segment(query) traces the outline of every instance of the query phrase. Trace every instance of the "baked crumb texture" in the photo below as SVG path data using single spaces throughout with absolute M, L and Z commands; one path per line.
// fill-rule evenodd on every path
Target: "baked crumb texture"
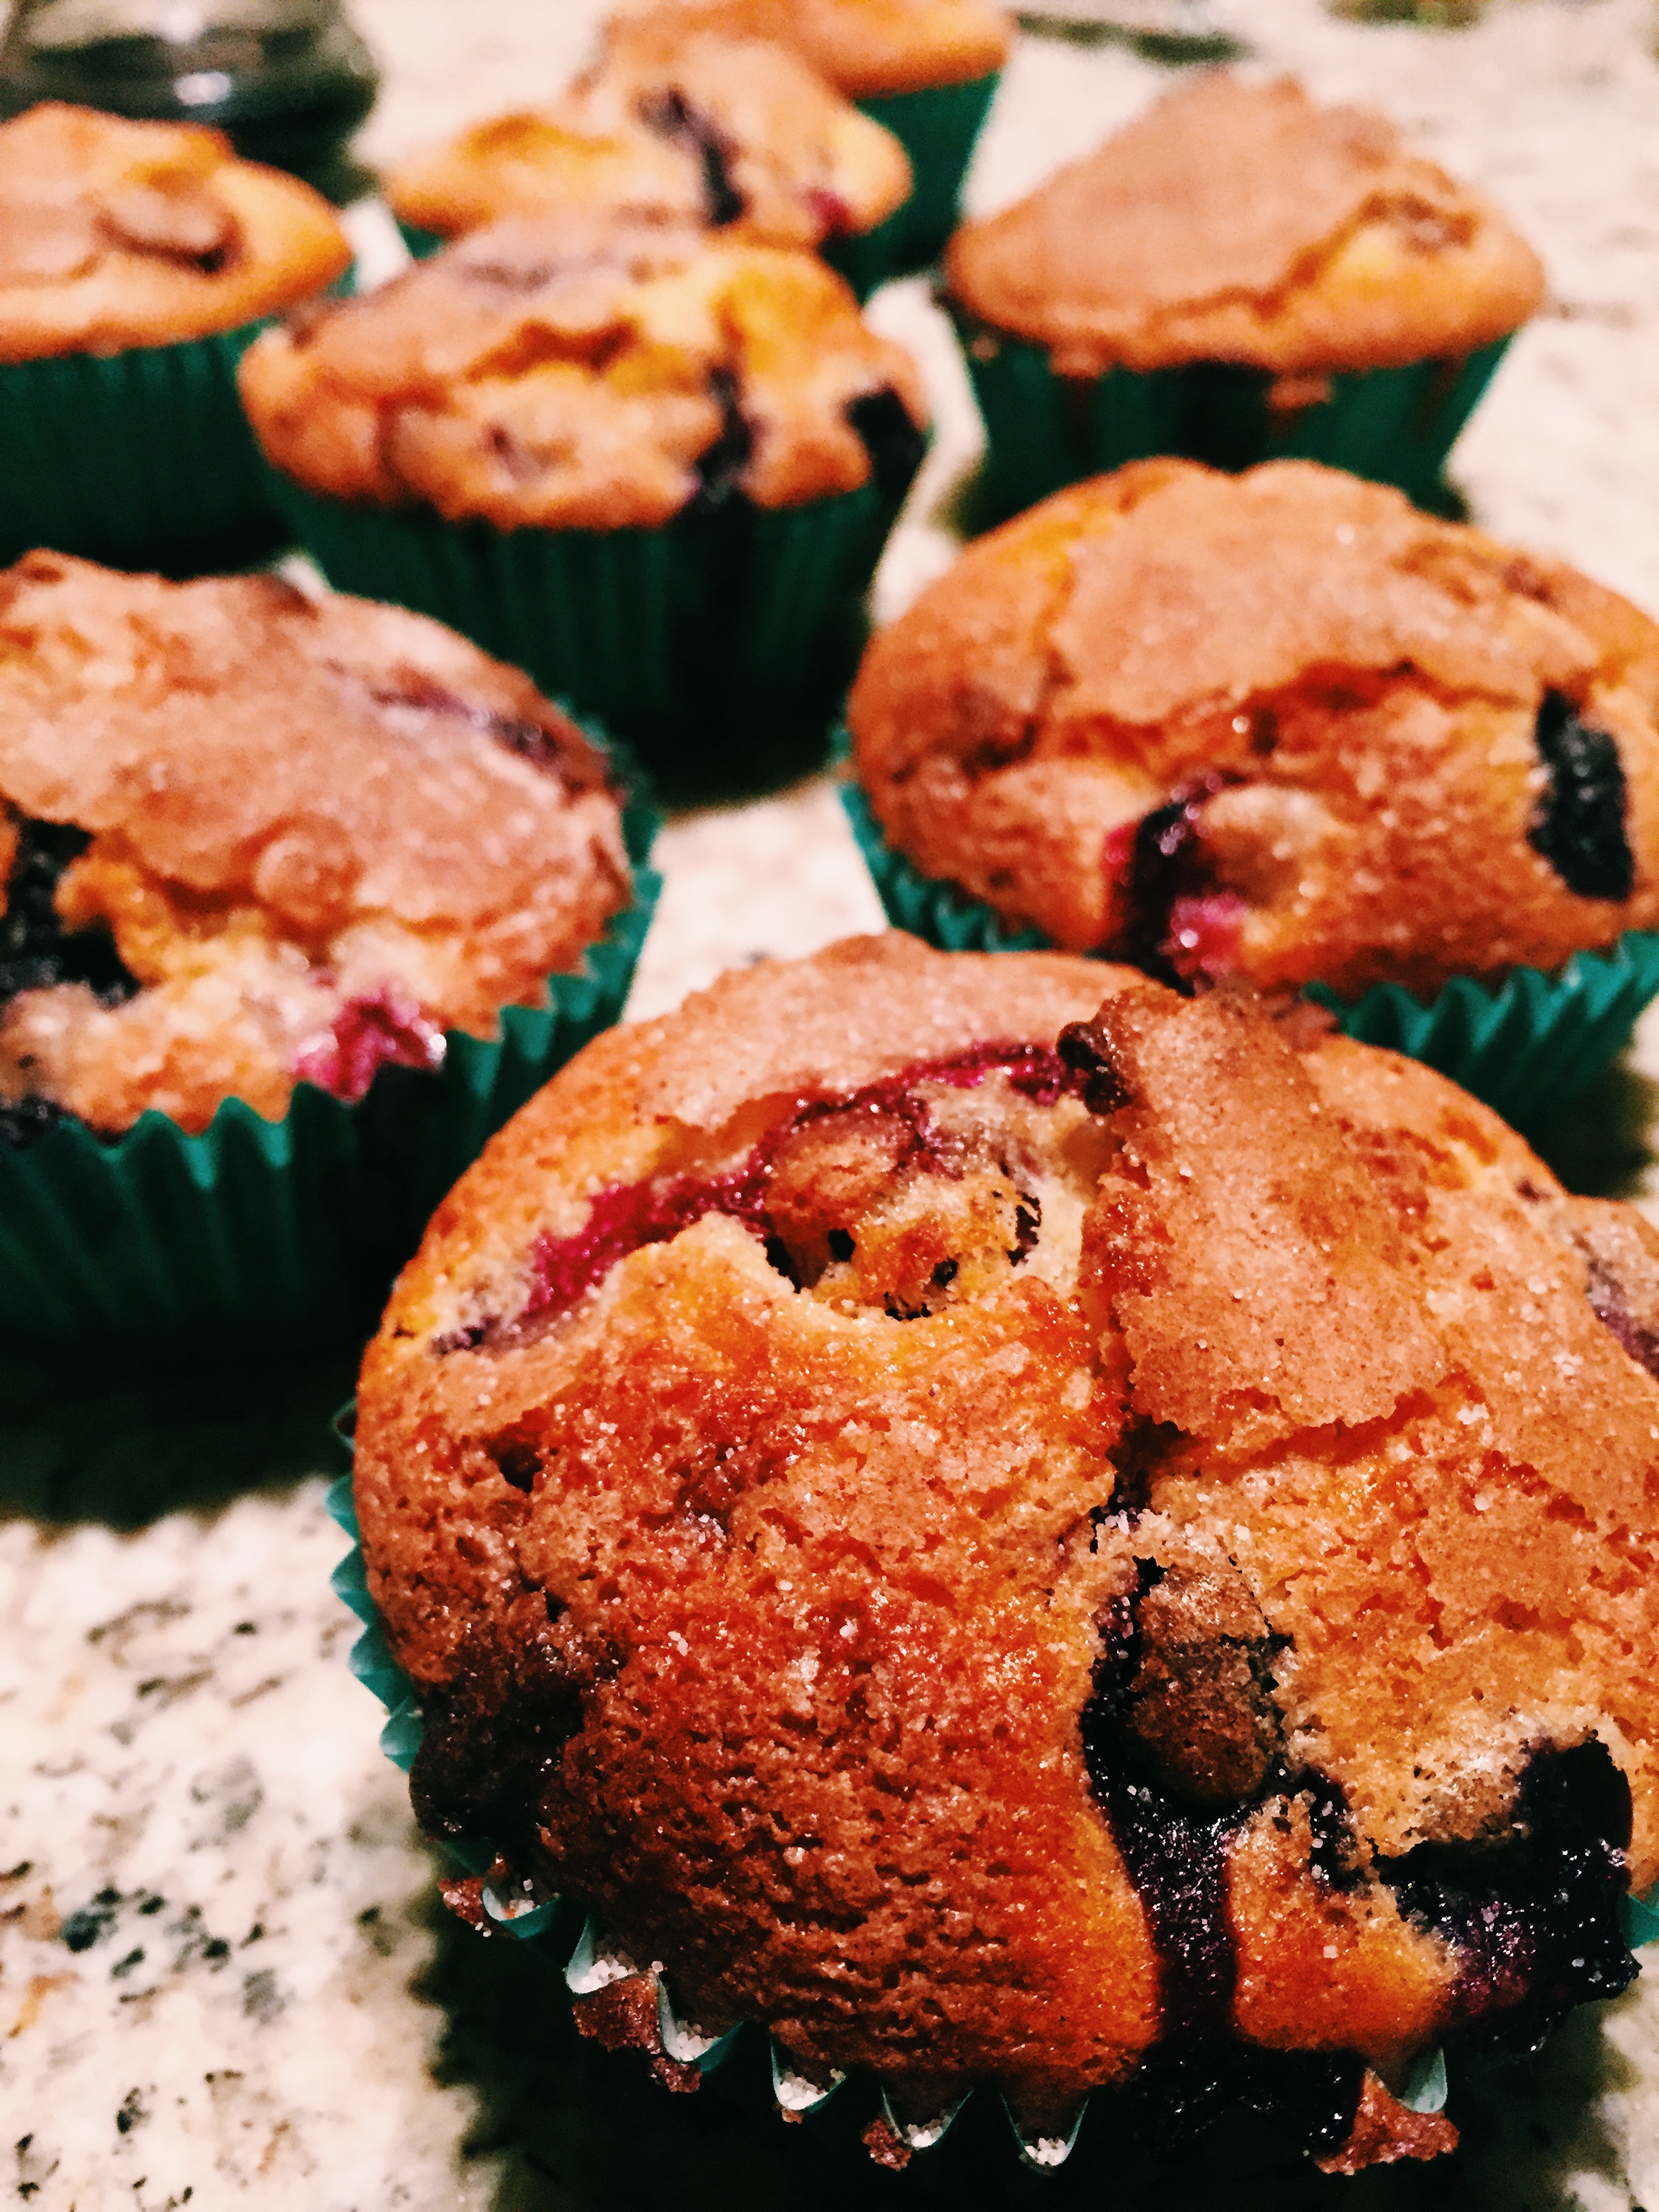
M 0 125 L 0 364 L 80 352 L 105 355 L 189 340 L 236 328 L 328 286 L 350 264 L 350 249 L 327 203 L 310 187 L 278 171 L 236 159 L 224 133 L 198 126 L 129 120 L 61 103 L 46 102 Z
M 1048 346 L 1056 374 L 1090 380 L 1120 364 L 1138 372 L 1204 361 L 1250 364 L 1287 380 L 1468 355 L 1512 331 L 1537 308 L 1544 276 L 1537 258 L 1491 203 L 1404 147 L 1393 124 L 1366 109 L 1316 106 L 1292 79 L 1255 86 L 1218 70 L 1189 78 L 1086 160 L 1067 166 L 1013 208 L 960 226 L 945 256 L 950 294 L 984 323 Z M 1292 408 L 1310 395 L 1287 382 L 1281 404 Z
M 510 217 L 473 234 L 367 297 L 313 307 L 255 342 L 240 365 L 243 402 L 268 459 L 311 489 L 346 501 L 387 507 L 424 502 L 451 521 L 476 516 L 502 528 L 655 528 L 692 505 L 740 493 L 762 507 L 786 507 L 859 488 L 872 476 L 871 447 L 896 417 L 911 440 L 927 417 L 919 373 L 908 354 L 868 329 L 845 282 L 808 252 L 712 241 L 701 228 L 573 205 L 544 216 Z
M 707 225 L 759 243 L 808 247 L 872 228 L 901 204 L 910 191 L 910 163 L 899 141 L 823 82 L 790 48 L 765 40 L 697 32 L 663 38 L 644 25 L 632 35 L 618 30 L 602 59 L 558 101 L 483 121 L 438 150 L 405 163 L 386 179 L 386 198 L 404 222 L 449 237 L 505 216 L 572 203 Z
M 425 617 L 350 598 L 310 599 L 270 574 L 174 584 L 37 552 L 0 576 L 0 1136 L 25 1139 L 64 1113 L 114 1135 L 152 1107 L 198 1133 L 228 1096 L 278 1118 L 301 1077 L 354 1103 L 384 1063 L 436 1067 L 450 1027 L 492 1036 L 502 1006 L 540 1004 L 548 974 L 573 969 L 631 893 L 617 803 L 593 749 L 522 677 Z
M 1014 926 L 1036 926 L 1060 945 L 1126 957 L 1185 987 L 1236 972 L 1266 988 L 1321 980 L 1346 996 L 1387 980 L 1431 994 L 1454 974 L 1496 979 L 1522 963 L 1547 969 L 1659 916 L 1659 626 L 1561 562 L 1531 558 L 1415 510 L 1400 493 L 1306 463 L 1272 463 L 1235 478 L 1182 461 L 1157 459 L 1068 489 L 978 542 L 869 648 L 848 706 L 858 772 L 887 836 L 930 876 L 958 883 Z
M 675 40 L 696 29 L 770 40 L 793 48 L 819 74 L 850 98 L 860 99 L 973 81 L 1000 70 L 1012 42 L 1013 27 L 1009 15 L 983 0 L 627 0 L 611 18 L 610 34 L 619 39 L 640 33 Z
M 994 2084 L 1032 2138 L 1063 2142 L 1085 2094 L 1110 2086 L 1149 2130 L 1264 2111 L 1336 2169 L 1447 2148 L 1455 2130 L 1396 2101 L 1413 2056 L 1439 2039 L 1531 2044 L 1570 2006 L 1629 1981 L 1620 1903 L 1659 1875 L 1655 1745 L 1659 1236 L 1627 1206 L 1571 1198 L 1496 1117 L 1427 1069 L 1309 1027 L 1284 1029 L 1231 988 L 1189 1002 L 1133 973 L 1056 955 L 939 955 L 896 934 L 730 975 L 676 1014 L 601 1037 L 520 1113 L 443 1204 L 367 1357 L 356 1480 L 371 1589 L 427 1714 L 413 1795 L 430 1832 L 492 1839 L 518 1877 L 582 1898 L 621 1968 L 577 2007 L 592 2032 L 651 2049 L 679 2087 L 685 2047 L 662 2052 L 653 1978 L 684 2032 L 765 2021 L 808 2096 L 842 2068 L 873 2068 L 889 2099 L 872 2148 L 896 2160 L 974 2084 Z

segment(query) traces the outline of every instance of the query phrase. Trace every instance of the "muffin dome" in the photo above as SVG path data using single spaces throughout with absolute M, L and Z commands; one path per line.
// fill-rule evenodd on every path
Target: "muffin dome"
M 1139 372 L 1198 362 L 1243 362 L 1289 379 L 1467 355 L 1512 331 L 1538 307 L 1544 276 L 1535 256 L 1490 203 L 1404 148 L 1393 125 L 1367 110 L 1315 106 L 1293 80 L 1257 86 L 1216 71 L 1182 84 L 1088 159 L 1068 166 L 1012 209 L 961 226 L 947 250 L 945 274 L 952 299 L 989 326 L 1048 346 L 1056 374 L 1088 380 L 1118 364 Z M 1288 409 L 1311 396 L 1291 388 L 1279 395 Z
M 654 1980 L 678 2022 L 674 2057 L 744 2016 L 766 2022 L 807 2081 L 872 2067 L 893 2114 L 867 2140 L 894 2160 L 973 2084 L 995 2084 L 1028 2132 L 1063 2138 L 1083 2095 L 1111 2084 L 1149 2124 L 1267 2110 L 1337 2168 L 1445 2148 L 1455 2130 L 1394 2100 L 1414 2054 L 1442 2035 L 1533 2039 L 1568 2005 L 1629 1980 L 1620 1900 L 1659 1873 L 1655 1713 L 1659 1239 L 1628 1207 L 1568 1198 L 1517 1138 L 1440 1077 L 1349 1041 L 1283 1029 L 1230 991 L 1188 1002 L 1140 977 L 1056 955 L 939 955 L 894 936 L 732 975 L 673 1015 L 601 1037 L 520 1114 L 442 1205 L 366 1359 L 356 1480 L 370 1586 L 427 1717 L 413 1793 L 431 1831 L 490 1840 L 517 1875 L 588 1903 L 621 1974 L 580 2003 L 591 2029 L 660 2051 Z
M 266 458 L 313 490 L 373 505 L 428 502 L 448 520 L 479 516 L 503 529 L 656 527 L 693 503 L 739 490 L 757 506 L 785 507 L 861 486 L 872 475 L 871 444 L 897 435 L 914 447 L 927 410 L 910 356 L 867 328 L 846 284 L 810 253 L 710 241 L 700 228 L 574 207 L 489 226 L 364 298 L 322 304 L 258 339 L 243 359 L 240 388 Z
M 1522 963 L 1548 969 L 1659 915 L 1659 629 L 1627 603 L 1559 562 L 1533 559 L 1413 508 L 1399 493 L 1305 463 L 1270 464 L 1235 479 L 1180 461 L 1151 461 L 1067 489 L 979 542 L 869 647 L 848 708 L 859 775 L 887 836 L 928 875 L 960 884 L 1016 926 L 1034 925 L 1061 945 L 1131 957 L 1170 981 L 1239 973 L 1266 987 L 1322 981 L 1346 996 L 1387 980 L 1431 993 L 1455 974 L 1494 978 Z
M 697 33 L 668 40 L 617 33 L 604 60 L 556 103 L 481 122 L 436 152 L 406 163 L 386 179 L 386 198 L 406 222 L 450 237 L 502 217 L 574 203 L 706 224 L 761 243 L 813 247 L 830 238 L 870 230 L 903 202 L 910 187 L 909 161 L 897 139 L 833 91 L 789 49 L 764 40 Z
M 224 134 L 198 126 L 131 121 L 59 103 L 41 103 L 0 126 L 0 363 L 171 343 L 233 329 L 327 286 L 349 265 L 350 250 L 325 200 L 285 173 L 235 159 Z
M 968 82 L 1000 70 L 1012 46 L 1012 27 L 1007 14 L 983 0 L 637 0 L 619 9 L 611 21 L 617 30 L 630 34 L 640 29 L 676 40 L 694 27 L 775 40 L 793 47 L 819 74 L 851 98 L 860 99 Z
M 437 1066 L 449 1026 L 492 1036 L 501 1006 L 539 1003 L 548 973 L 574 968 L 630 894 L 618 809 L 597 754 L 527 681 L 429 620 L 349 598 L 313 600 L 268 574 L 173 585 L 39 553 L 0 576 L 0 1120 L 14 1140 L 69 1112 L 112 1134 L 153 1106 L 198 1131 L 230 1095 L 276 1117 L 301 1077 L 349 1101 L 362 1097 L 382 1062 Z

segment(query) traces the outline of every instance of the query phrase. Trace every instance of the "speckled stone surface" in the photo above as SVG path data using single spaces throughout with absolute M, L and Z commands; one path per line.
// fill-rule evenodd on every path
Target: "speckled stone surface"
M 380 1714 L 343 1666 L 356 1625 L 327 1586 L 343 1542 L 324 1510 L 325 1421 L 350 1377 L 323 1370 L 274 1382 L 231 1376 L 152 1387 L 0 1372 L 0 2201 L 56 2212 L 231 2206 L 258 2212 L 480 2212 L 858 2202 L 939 2195 L 873 2172 L 857 2152 L 745 2109 L 743 2080 L 677 2100 L 572 2037 L 550 1960 L 534 1947 L 474 1940 L 435 1906 L 434 1861 L 412 1833 L 400 1779 L 375 1747 Z M 1426 147 L 1500 196 L 1549 263 L 1551 306 L 1516 344 L 1453 464 L 1477 518 L 1507 536 L 1558 552 L 1659 609 L 1659 80 L 1648 0 L 1494 0 L 1478 29 L 1440 34 L 1336 21 L 1313 0 L 1208 0 L 1208 13 L 1250 42 L 1250 67 L 1296 67 L 1317 94 L 1376 100 Z M 1112 2201 L 1404 2208 L 1430 2203 L 1506 2212 L 1624 2212 L 1659 2203 L 1659 1972 L 1607 2010 L 1580 2017 L 1540 2063 L 1485 2079 L 1454 2066 L 1451 2100 L 1468 2147 L 1444 2180 L 1380 2175 L 1349 2188 L 1297 2170 L 1263 2179 L 1198 2168 L 1145 2201 L 1127 2181 Z M 657 1012 L 735 961 L 813 946 L 879 919 L 827 784 L 678 819 L 659 848 L 667 884 L 633 1007 Z M 556 83 L 581 58 L 595 10 L 582 0 L 355 0 L 389 79 L 363 150 L 380 158 Z M 971 182 L 975 208 L 1000 205 L 1146 103 L 1168 75 L 1121 43 L 1029 39 L 1016 57 Z M 881 296 L 875 317 L 923 356 L 940 422 L 934 454 L 879 580 L 879 611 L 890 615 L 951 559 L 950 503 L 978 440 L 960 368 L 920 283 Z M 1552 1139 L 1553 1152 L 1579 1187 L 1647 1194 L 1658 1024 Z M 1024 2191 L 986 2160 L 987 2203 L 1081 2203 L 1066 2180 Z M 945 2196 L 976 2202 L 957 2172 Z

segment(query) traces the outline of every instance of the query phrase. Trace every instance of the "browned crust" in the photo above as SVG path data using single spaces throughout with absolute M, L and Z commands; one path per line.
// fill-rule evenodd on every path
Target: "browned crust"
M 1452 974 L 1500 975 L 1519 963 L 1554 969 L 1574 951 L 1605 945 L 1659 914 L 1659 629 L 1627 602 L 1573 571 L 1417 512 L 1398 493 L 1304 463 L 1270 464 L 1233 479 L 1182 461 L 1156 460 L 1068 489 L 978 542 L 870 646 L 848 705 L 857 771 L 887 836 L 928 875 L 959 883 L 1016 927 L 1033 925 L 1073 949 L 1123 946 L 1132 920 L 1107 844 L 1206 774 L 1227 780 L 1202 815 L 1215 883 L 1242 903 L 1237 967 L 1264 987 L 1321 979 L 1346 994 L 1389 979 L 1431 994 Z M 1529 839 L 1546 779 L 1534 729 L 1547 691 L 1615 740 L 1626 783 L 1626 831 L 1635 868 L 1628 899 L 1579 896 Z
M 170 344 L 237 328 L 325 289 L 350 264 L 350 248 L 326 201 L 310 187 L 282 172 L 235 159 L 224 134 L 198 126 L 131 121 L 49 101 L 0 127 L 0 363 Z M 196 258 L 187 250 L 196 233 L 213 250 Z
M 404 162 L 385 179 L 386 196 L 400 219 L 451 238 L 511 214 L 534 213 L 572 198 L 631 213 L 656 209 L 666 218 L 718 222 L 726 234 L 775 246 L 818 246 L 828 236 L 865 233 L 886 218 L 909 194 L 910 162 L 898 140 L 829 87 L 792 49 L 767 40 L 694 31 L 668 40 L 617 30 L 601 61 L 556 101 L 479 122 L 443 146 Z M 725 179 L 742 204 L 736 215 L 711 206 L 702 153 L 684 120 L 675 129 L 658 122 L 665 107 L 720 143 Z
M 824 77 L 852 99 L 861 99 L 976 80 L 1002 68 L 1012 43 L 1013 24 L 1008 13 L 982 0 L 890 0 L 879 9 L 860 3 L 861 0 L 627 0 L 612 21 L 631 33 L 640 26 L 672 40 L 694 28 L 711 28 L 775 40 L 792 46 Z
M 198 1128 L 231 1093 L 275 1115 L 285 1111 L 301 1043 L 347 1000 L 393 981 L 438 1025 L 493 1036 L 503 1005 L 541 1003 L 549 973 L 574 970 L 632 890 L 617 795 L 583 734 L 523 676 L 425 617 L 338 594 L 313 599 L 270 575 L 170 583 L 40 552 L 0 575 L 0 811 L 85 830 L 93 842 L 58 881 L 57 909 L 70 928 L 106 925 L 141 994 L 108 1010 L 71 985 L 18 994 L 0 1018 L 0 1097 L 40 1091 L 104 1129 L 122 1129 L 150 1104 Z
M 541 1879 L 584 1897 L 626 1957 L 659 1960 L 678 2011 L 710 2031 L 758 2017 L 810 2074 L 867 2063 L 904 2111 L 940 2111 L 970 2081 L 1000 2086 L 1026 2126 L 1054 2132 L 1089 2088 L 1125 2078 L 1160 2029 L 1159 1973 L 1144 1911 L 1091 1784 L 1084 1724 L 1109 1620 L 1155 1589 L 1131 1698 L 1169 1786 L 1208 1803 L 1262 1772 L 1263 1745 L 1332 1778 L 1352 1815 L 1343 1882 L 1316 1872 L 1306 1790 L 1280 1783 L 1230 1827 L 1222 1878 L 1237 1975 L 1226 2019 L 1265 2047 L 1358 2052 L 1388 2077 L 1458 2018 L 1458 1960 L 1372 1871 L 1425 1840 L 1503 1838 L 1533 1753 L 1599 1738 L 1632 1790 L 1636 1889 L 1659 1872 L 1659 1771 L 1650 1682 L 1659 1662 L 1659 1384 L 1592 1303 L 1589 1250 L 1642 1314 L 1659 1288 L 1652 1246 L 1571 1212 L 1548 1170 L 1498 1120 L 1427 1069 L 1337 1037 L 1292 1044 L 1242 994 L 1185 1002 L 1123 973 L 1057 956 L 938 955 L 895 936 L 729 976 L 674 1016 L 598 1040 L 496 1139 L 441 1210 L 364 1363 L 356 1492 L 371 1585 L 462 1793 L 422 1797 L 428 1812 L 487 1800 Z M 629 1253 L 543 1330 L 489 1339 L 467 1327 L 520 1297 L 535 1239 L 580 1237 L 599 1194 L 656 1178 L 725 1176 L 802 1096 L 831 1097 L 994 1038 L 1054 1038 L 1094 1102 L 1028 1109 L 1005 1088 L 951 1092 L 1055 1197 L 1030 1256 L 939 1310 L 895 1314 L 788 1279 L 757 1237 L 719 1214 Z M 902 1178 L 852 1190 L 847 1152 L 816 1188 L 862 1258 L 905 1202 Z M 1445 2128 L 1404 2116 L 1377 2087 L 1341 2157 L 1356 2163 L 1444 2148 Z M 1069 1175 L 1087 1192 L 1074 1281 L 1046 1258 Z M 939 1170 L 910 1230 L 959 1207 L 968 1169 Z
M 1291 79 L 1261 87 L 1213 71 L 1182 84 L 1086 160 L 1070 165 L 1012 209 L 963 224 L 946 253 L 951 294 L 988 325 L 1048 346 L 1057 374 L 1091 378 L 1116 363 L 1139 371 L 1203 360 L 1246 362 L 1283 376 L 1356 370 L 1468 354 L 1513 330 L 1537 308 L 1544 277 L 1537 258 L 1491 203 L 1405 149 L 1393 125 L 1366 109 L 1316 106 Z
M 683 509 L 699 489 L 698 464 L 726 434 L 728 405 L 740 412 L 749 449 L 736 482 L 757 506 L 784 507 L 859 488 L 872 466 L 847 410 L 860 399 L 890 389 L 918 427 L 927 422 L 926 398 L 912 357 L 866 325 L 848 286 L 807 252 L 715 241 L 694 225 L 572 205 L 490 224 L 369 295 L 329 304 L 260 337 L 241 359 L 239 387 L 255 434 L 270 463 L 318 492 L 363 505 L 428 504 L 450 521 L 477 516 L 502 529 L 658 527 Z

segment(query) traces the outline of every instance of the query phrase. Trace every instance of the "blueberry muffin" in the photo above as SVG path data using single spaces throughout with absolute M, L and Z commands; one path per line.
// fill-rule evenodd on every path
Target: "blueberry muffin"
M 858 101 L 980 80 L 1000 71 L 1012 42 L 1012 23 L 1005 11 L 981 0 L 635 0 L 617 9 L 611 19 L 614 35 L 680 37 L 696 28 L 780 41 L 793 47 L 830 82 Z
M 384 506 L 423 502 L 450 520 L 478 518 L 501 530 L 656 528 L 695 503 L 734 488 L 758 506 L 785 507 L 861 487 L 873 471 L 857 410 L 897 411 L 915 428 L 927 420 L 920 380 L 910 356 L 867 328 L 842 282 L 808 253 L 708 240 L 697 226 L 568 206 L 491 225 L 365 297 L 323 303 L 260 338 L 244 358 L 240 380 L 245 403 L 268 460 L 301 485 L 333 499 Z
M 0 432 L 9 459 L 0 492 L 0 559 L 43 543 L 133 565 L 154 562 L 186 569 L 250 548 L 276 530 L 233 387 L 234 358 L 252 324 L 331 283 L 349 264 L 349 248 L 325 201 L 292 177 L 235 159 L 223 134 L 194 126 L 130 121 L 58 103 L 44 103 L 0 125 Z
M 493 1881 L 573 1893 L 592 1911 L 608 1975 L 575 1974 L 588 2031 L 650 2050 L 672 2086 L 696 2087 L 691 2057 L 741 2017 L 770 2028 L 796 2109 L 852 2067 L 872 2071 L 886 2100 L 866 2141 L 898 2164 L 976 2087 L 994 2087 L 1051 2163 L 1091 2091 L 1109 2091 L 1115 2140 L 1268 2115 L 1331 2171 L 1440 2153 L 1456 2130 L 1398 2094 L 1426 2048 L 1533 2045 L 1570 2008 L 1630 1981 L 1620 1905 L 1659 1874 L 1659 1776 L 1653 1737 L 1659 1236 L 1626 1206 L 1571 1198 L 1498 1121 L 1432 1073 L 1221 991 L 1200 1000 L 1063 955 L 940 955 L 894 936 L 732 975 L 673 1015 L 599 1039 L 517 1117 L 441 1206 L 365 1361 L 356 1486 L 370 1588 L 425 1712 L 412 1795 L 430 1832 L 497 1853 Z M 480 1915 L 478 1881 L 449 1886 L 462 1912 Z
M 279 1120 L 301 1080 L 355 1104 L 383 1065 L 441 1068 L 448 1030 L 494 1037 L 504 1007 L 542 1005 L 550 972 L 573 970 L 632 896 L 617 801 L 594 749 L 523 677 L 421 617 L 349 599 L 310 599 L 270 574 L 175 584 L 40 553 L 0 576 L 0 1131 L 24 1142 L 68 1116 L 111 1139 L 154 1108 L 185 1132 L 204 1131 L 227 1098 Z
M 196 126 L 131 120 L 50 101 L 0 125 L 0 362 L 11 363 L 78 351 L 102 355 L 191 339 L 241 326 L 327 286 L 349 265 L 349 248 L 325 200 L 290 175 L 236 159 L 223 133 Z
M 835 92 L 788 48 L 766 40 L 693 32 L 671 41 L 617 34 L 601 62 L 554 104 L 489 118 L 436 151 L 407 162 L 386 178 L 386 194 L 399 220 L 416 229 L 449 238 L 513 214 L 532 214 L 570 202 L 704 224 L 763 244 L 812 247 L 868 233 L 890 217 L 910 191 L 909 163 L 898 141 Z
M 992 436 L 993 459 L 1024 504 L 1064 481 L 1144 453 L 1167 450 L 1231 466 L 1284 452 L 1353 466 L 1421 491 L 1433 477 L 1508 337 L 1540 304 L 1544 276 L 1536 257 L 1492 203 L 1406 147 L 1394 125 L 1370 110 L 1316 106 L 1291 79 L 1262 85 L 1210 71 L 1176 86 L 1149 112 L 1010 209 L 962 225 L 945 255 L 945 279 Z M 1017 387 L 1041 412 L 1036 424 L 1011 417 Z M 1059 417 L 1070 408 L 1070 446 Z
M 1413 509 L 1398 492 L 1305 463 L 1268 464 L 1235 478 L 1180 460 L 1154 460 L 1066 490 L 976 544 L 869 648 L 848 706 L 857 774 L 888 842 L 926 875 L 959 885 L 1014 927 L 1033 925 L 1059 945 L 1126 958 L 1187 988 L 1235 973 L 1267 988 L 1320 981 L 1346 1000 L 1386 981 L 1431 995 L 1457 975 L 1492 980 L 1522 964 L 1547 970 L 1659 919 L 1659 629 L 1627 603 L 1559 562 L 1530 557 Z
M 823 76 L 901 138 L 914 167 L 914 196 L 894 221 L 896 234 L 889 243 L 901 266 L 924 267 L 937 258 L 956 220 L 962 184 L 1013 38 L 1011 17 L 987 0 L 640 0 L 618 10 L 611 23 L 629 33 L 678 40 L 695 27 L 773 40 L 792 46 Z
M 924 447 L 925 401 L 915 362 L 864 323 L 847 284 L 811 253 L 713 238 L 702 227 L 572 205 L 538 216 L 511 217 L 469 235 L 368 297 L 320 304 L 259 338 L 240 366 L 242 398 L 295 527 L 335 584 L 419 606 L 528 667 L 547 690 L 595 713 L 670 769 L 732 734 L 753 738 L 761 759 L 798 726 L 817 747 L 856 658 L 864 591 Z

